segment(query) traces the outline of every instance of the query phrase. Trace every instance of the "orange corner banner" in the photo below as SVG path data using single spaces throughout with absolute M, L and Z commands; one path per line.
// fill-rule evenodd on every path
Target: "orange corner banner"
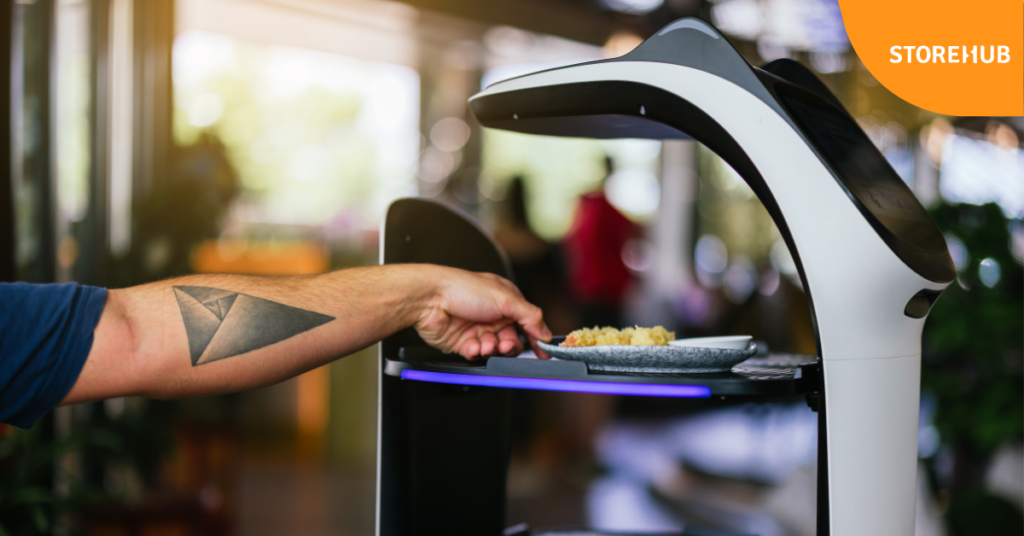
M 870 73 L 885 87 L 899 97 L 918 107 L 942 114 L 960 116 L 1024 116 L 1024 0 L 997 0 L 985 2 L 969 2 L 942 0 L 839 0 L 844 23 L 853 48 Z

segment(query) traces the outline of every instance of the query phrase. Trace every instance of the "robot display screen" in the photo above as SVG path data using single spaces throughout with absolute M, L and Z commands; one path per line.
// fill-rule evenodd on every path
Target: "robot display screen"
M 802 96 L 798 99 L 781 93 L 783 103 L 821 154 L 829 163 L 849 192 L 891 233 L 912 247 L 930 251 L 945 250 L 945 243 L 930 217 L 909 188 L 892 169 L 860 128 L 849 118 L 814 98 Z

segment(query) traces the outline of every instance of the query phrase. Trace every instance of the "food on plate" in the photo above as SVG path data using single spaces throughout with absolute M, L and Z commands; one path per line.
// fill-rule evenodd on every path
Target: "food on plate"
M 667 331 L 663 326 L 656 326 L 652 328 L 628 327 L 620 330 L 609 326 L 595 328 L 585 328 L 571 332 L 559 346 L 564 347 L 583 347 L 609 345 L 667 346 L 671 340 L 675 340 L 675 333 Z

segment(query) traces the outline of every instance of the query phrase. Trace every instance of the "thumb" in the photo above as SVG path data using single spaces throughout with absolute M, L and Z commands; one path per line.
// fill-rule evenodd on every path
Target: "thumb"
M 552 334 L 544 322 L 541 309 L 518 297 L 513 297 L 509 300 L 512 307 L 511 317 L 523 330 L 531 339 L 550 342 L 552 338 Z

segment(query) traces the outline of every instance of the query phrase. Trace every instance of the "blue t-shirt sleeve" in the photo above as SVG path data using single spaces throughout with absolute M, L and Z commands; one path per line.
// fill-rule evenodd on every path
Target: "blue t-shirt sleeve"
M 76 283 L 39 285 L 22 283 L 0 283 L 0 422 L 26 429 L 58 404 L 68 393 L 81 372 L 93 342 L 93 333 L 104 307 L 107 293 L 106 289 L 80 285 Z

